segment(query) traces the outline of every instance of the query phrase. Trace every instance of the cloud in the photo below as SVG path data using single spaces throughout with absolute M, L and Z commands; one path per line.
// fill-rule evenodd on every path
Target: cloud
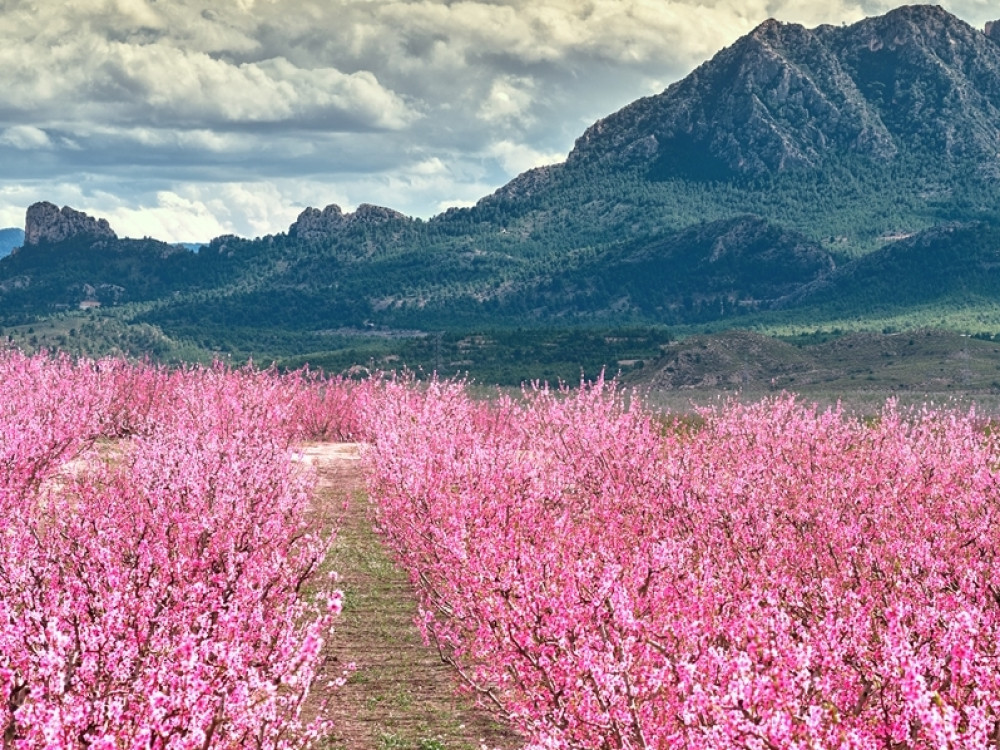
M 5 128 L 0 136 L 0 144 L 6 145 L 19 150 L 26 151 L 44 149 L 51 149 L 53 145 L 47 133 L 41 129 L 27 124 Z
M 121 236 L 136 237 L 149 236 L 157 238 L 169 238 L 174 241 L 206 242 L 211 238 L 233 232 L 222 218 L 215 215 L 204 201 L 186 199 L 170 191 L 161 191 L 157 196 L 157 202 L 151 205 L 141 204 L 136 207 L 120 207 L 114 210 L 97 213 L 104 217 Z
M 503 76 L 493 81 L 488 95 L 477 111 L 477 115 L 480 119 L 490 121 L 504 121 L 519 120 L 524 121 L 530 117 L 529 111 L 533 100 L 534 82 L 529 78 L 525 77 Z
M 258 140 L 249 134 L 210 130 L 204 127 L 190 129 L 153 127 L 149 126 L 117 127 L 100 125 L 94 126 L 84 126 L 77 128 L 74 132 L 77 137 L 84 137 L 94 140 L 100 139 L 120 143 L 132 143 L 140 147 L 151 149 L 172 149 L 193 153 L 207 152 L 219 154 L 248 152 L 255 148 Z
M 538 151 L 530 146 L 509 141 L 501 141 L 492 145 L 490 152 L 491 156 L 496 159 L 502 168 L 508 173 L 516 175 L 533 168 L 563 161 L 565 154 Z
M 167 190 L 157 191 L 153 201 L 136 205 L 122 205 L 102 213 L 122 236 L 140 236 L 169 237 L 177 241 L 206 242 L 216 236 L 233 233 L 248 236 L 259 236 L 273 232 L 276 225 L 285 228 L 294 220 L 298 212 L 286 199 L 275 185 L 268 183 L 222 183 L 210 185 L 186 185 L 177 191 Z
M 235 65 L 202 53 L 193 53 L 159 44 L 142 46 L 118 44 L 109 50 L 105 63 L 105 72 L 133 95 L 127 107 L 146 111 L 154 122 L 205 122 L 222 124 L 283 123 L 293 122 L 299 127 L 322 127 L 332 130 L 400 129 L 417 117 L 397 95 L 381 86 L 369 70 L 346 74 L 329 67 L 309 69 L 299 68 L 282 57 Z
M 14 48 L 0 52 L 0 82 L 6 91 L 4 105 L 54 122 L 65 122 L 77 119 L 118 123 L 182 124 L 198 127 L 220 127 L 266 123 L 293 124 L 297 128 L 348 131 L 403 128 L 419 116 L 398 95 L 382 86 L 373 73 L 364 70 L 346 74 L 332 67 L 301 68 L 281 57 L 250 63 L 234 64 L 201 52 L 193 52 L 162 43 L 136 44 L 89 39 L 70 42 L 46 60 L 35 51 Z M 35 58 L 34 66 L 23 62 Z
M 209 233 L 259 234 L 283 230 L 305 205 L 379 203 L 426 217 L 450 205 L 473 203 L 528 167 L 562 160 L 585 127 L 639 97 L 656 93 L 769 17 L 806 24 L 851 22 L 897 5 L 889 0 L 503 0 L 105 0 L 0 0 L 0 153 L 8 186 L 0 192 L 0 223 L 16 215 L 20 226 L 28 201 L 46 199 L 107 216 L 120 232 L 183 240 Z M 1000 15 L 993 0 L 952 0 L 943 7 L 977 26 Z

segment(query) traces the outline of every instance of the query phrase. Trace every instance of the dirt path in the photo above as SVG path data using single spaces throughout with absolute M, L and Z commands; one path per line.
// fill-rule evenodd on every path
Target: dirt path
M 416 612 L 415 595 L 405 574 L 394 565 L 372 529 L 358 464 L 358 447 L 347 444 L 323 444 L 304 447 L 305 457 L 318 468 L 317 510 L 337 525 L 338 532 L 329 566 L 338 572 L 345 597 L 343 613 L 327 646 L 327 675 L 336 676 L 351 661 L 357 666 L 346 685 L 333 691 L 330 710 L 338 727 L 328 746 L 333 750 L 478 750 L 482 747 L 512 749 L 522 745 L 511 733 L 474 706 L 471 699 L 456 694 L 457 679 L 432 648 L 425 647 L 413 622 Z

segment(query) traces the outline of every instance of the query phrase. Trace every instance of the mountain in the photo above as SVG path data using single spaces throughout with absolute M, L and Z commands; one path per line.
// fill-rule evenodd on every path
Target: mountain
M 22 246 L 24 239 L 24 233 L 22 229 L 18 228 L 6 228 L 0 230 L 0 258 L 10 254 L 13 249 Z
M 943 300 L 960 300 L 968 304 L 978 300 L 1000 300 L 1000 224 L 993 222 L 943 224 L 913 235 L 900 237 L 881 248 L 814 281 L 803 285 L 780 303 L 787 307 L 823 307 L 849 314 L 863 309 L 870 300 L 877 300 L 883 309 L 931 305 Z
M 655 239 L 645 238 L 595 255 L 592 259 L 551 274 L 545 281 L 529 286 L 519 295 L 509 295 L 495 306 L 499 310 L 545 304 L 550 314 L 581 318 L 614 310 L 627 311 L 646 320 L 674 323 L 710 320 L 733 313 L 743 314 L 776 306 L 788 297 L 827 279 L 837 266 L 830 252 L 810 238 L 751 215 L 700 223 L 677 231 L 663 232 Z
M 848 154 L 884 164 L 904 153 L 982 160 L 995 171 L 1000 150 L 1000 43 L 936 6 L 907 6 L 847 27 L 822 26 L 815 29 L 769 20 L 659 95 L 642 99 L 597 123 L 582 135 L 568 159 L 569 164 L 607 161 L 616 165 L 627 163 L 648 167 L 654 176 L 689 175 L 697 178 L 768 174 L 806 167 L 817 167 Z
M 591 125 L 579 138 L 565 162 L 528 171 L 469 208 L 452 209 L 425 222 L 387 208 L 363 204 L 350 213 L 335 205 L 304 210 L 286 232 L 259 238 L 218 237 L 196 253 L 163 243 L 119 239 L 107 222 L 47 203 L 29 208 L 23 249 L 0 262 L 0 324 L 18 324 L 100 302 L 124 321 L 209 350 L 237 350 L 285 357 L 325 351 L 335 332 L 434 332 L 501 327 L 675 326 L 684 331 L 740 325 L 766 330 L 811 330 L 934 324 L 1000 332 L 1000 32 L 996 23 L 980 31 L 935 6 L 910 6 L 846 26 L 806 27 L 769 20 L 660 93 L 635 102 Z

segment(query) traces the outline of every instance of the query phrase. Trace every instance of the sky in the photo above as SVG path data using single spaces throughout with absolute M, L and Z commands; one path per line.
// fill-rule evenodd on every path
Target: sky
M 119 235 L 198 243 L 226 233 L 250 237 L 285 231 L 306 206 L 379 204 L 425 219 L 452 206 L 471 205 L 530 167 L 562 161 L 587 126 L 640 97 L 656 94 L 769 17 L 807 25 L 849 23 L 899 5 L 881 0 L 365 0 L 0 0 L 0 227 L 23 226 L 26 206 L 42 199 L 108 219 Z M 941 6 L 976 27 L 1000 16 L 996 0 L 954 0 Z

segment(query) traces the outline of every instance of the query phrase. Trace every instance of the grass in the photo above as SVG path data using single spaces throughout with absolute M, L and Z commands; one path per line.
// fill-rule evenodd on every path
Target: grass
M 478 750 L 484 741 L 489 747 L 518 747 L 517 739 L 475 706 L 470 699 L 457 693 L 458 681 L 433 648 L 425 646 L 414 623 L 416 612 L 415 596 L 406 575 L 396 566 L 372 527 L 366 497 L 360 492 L 357 463 L 341 459 L 319 464 L 321 484 L 316 499 L 337 522 L 337 537 L 325 566 L 338 572 L 344 596 L 344 608 L 325 655 L 333 670 L 352 662 L 356 664 L 345 685 L 330 694 L 331 715 L 338 727 L 328 746 L 336 749 Z M 349 495 L 347 509 L 342 511 L 345 494 Z

